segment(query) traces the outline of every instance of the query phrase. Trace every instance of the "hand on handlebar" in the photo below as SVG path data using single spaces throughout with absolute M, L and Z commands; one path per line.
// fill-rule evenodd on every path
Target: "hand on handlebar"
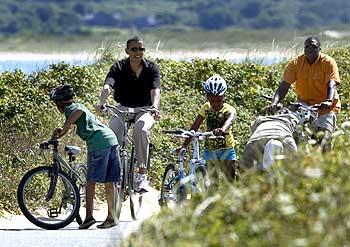
M 54 129 L 54 130 L 52 134 L 51 139 L 54 140 L 59 138 L 61 133 L 63 130 L 62 128 L 58 128 Z
M 264 108 L 262 108 L 268 112 L 268 113 L 272 114 L 276 113 L 280 108 L 281 110 L 281 106 L 280 104 L 272 103 L 271 104 Z
M 224 130 L 221 128 L 217 128 L 213 130 L 213 134 L 216 136 L 223 136 L 224 134 Z
M 318 108 L 318 109 L 322 111 L 323 110 L 330 110 L 332 106 L 332 104 L 333 102 L 329 100 L 321 102 Z
M 97 115 L 101 115 L 103 111 L 102 112 L 103 108 L 103 105 L 105 104 L 99 104 L 95 105 L 95 110 Z
M 151 113 L 155 120 L 157 121 L 161 118 L 161 114 L 159 109 L 155 107 L 151 107 Z

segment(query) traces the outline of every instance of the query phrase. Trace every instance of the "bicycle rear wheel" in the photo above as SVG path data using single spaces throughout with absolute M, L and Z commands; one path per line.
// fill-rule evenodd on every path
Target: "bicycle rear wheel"
M 186 190 L 185 186 L 180 186 L 179 180 L 178 173 L 175 167 L 175 164 L 168 164 L 165 169 L 165 170 L 162 181 L 159 203 L 161 207 L 165 207 L 174 208 L 177 203 L 184 199 L 186 194 Z
M 73 180 L 69 176 L 64 173 L 58 172 L 57 183 L 52 199 L 47 202 L 46 197 L 51 181 L 54 175 L 53 167 L 47 166 L 41 166 L 33 169 L 27 172 L 21 180 L 17 190 L 17 195 L 19 206 L 22 212 L 27 219 L 34 224 L 42 228 L 52 230 L 62 228 L 68 225 L 77 217 L 80 206 L 80 198 L 79 191 Z
M 86 199 L 85 193 L 87 178 L 87 168 L 86 164 L 84 164 L 78 163 L 75 167 L 75 169 L 79 175 L 79 177 L 78 178 L 76 174 L 74 178 L 74 179 L 77 186 L 79 190 L 81 205 L 84 203 L 85 203 Z M 80 212 L 77 215 L 76 220 L 79 225 L 83 223 L 82 218 Z

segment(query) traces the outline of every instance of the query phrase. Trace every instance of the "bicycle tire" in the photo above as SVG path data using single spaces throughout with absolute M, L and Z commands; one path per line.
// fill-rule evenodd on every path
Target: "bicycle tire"
M 17 189 L 17 198 L 20 209 L 26 218 L 35 225 L 42 228 L 50 230 L 54 230 L 62 228 L 68 225 L 77 217 L 80 206 L 80 196 L 79 191 L 73 180 L 65 173 L 60 171 L 58 174 L 57 183 L 53 197 L 48 203 L 45 199 L 46 194 L 50 185 L 51 178 L 54 170 L 52 166 L 40 166 L 42 167 L 37 167 L 27 172 L 21 180 Z M 60 213 L 63 208 L 64 212 Z
M 176 165 L 174 164 L 167 164 L 164 172 L 162 180 L 160 196 L 159 203 L 161 207 L 168 207 L 172 208 L 177 204 L 183 199 L 183 196 L 178 196 L 182 194 L 181 193 L 185 194 L 187 192 L 185 191 L 180 192 L 178 173 L 176 169 Z M 185 190 L 185 187 L 183 187 L 183 190 Z
M 115 205 L 116 215 L 119 220 L 120 217 L 122 208 L 122 204 L 127 198 L 127 194 L 128 174 L 128 165 L 127 156 L 124 157 L 121 152 L 120 159 L 120 181 L 115 184 L 116 193 L 115 194 Z
M 134 147 L 132 147 L 131 152 L 129 166 L 129 181 L 128 190 L 129 194 L 130 210 L 131 216 L 133 220 L 137 220 L 137 216 L 140 210 L 142 205 L 143 197 L 141 193 L 138 193 L 137 189 L 136 178 L 137 174 L 135 172 L 135 156 Z
M 202 165 L 200 165 L 195 168 L 195 182 L 194 186 L 195 190 L 192 192 L 197 193 L 202 193 L 200 194 L 207 192 L 209 185 L 209 179 L 207 169 Z
M 79 174 L 79 178 L 76 177 L 76 174 L 74 179 L 77 186 L 79 190 L 81 205 L 86 202 L 86 196 L 85 192 L 87 179 L 87 168 L 86 164 L 78 163 L 75 167 L 75 169 L 78 173 Z M 82 218 L 79 211 L 76 218 L 77 223 L 78 223 L 80 226 L 83 222 Z

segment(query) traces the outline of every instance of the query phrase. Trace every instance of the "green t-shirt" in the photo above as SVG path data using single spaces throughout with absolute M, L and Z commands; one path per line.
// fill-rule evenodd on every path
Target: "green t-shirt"
M 77 127 L 76 134 L 87 143 L 88 151 L 92 151 L 96 150 L 103 149 L 113 146 L 118 145 L 118 141 L 116 136 L 112 130 L 101 122 L 96 116 L 89 111 L 86 107 L 79 103 L 73 103 L 70 105 L 66 106 L 64 112 L 67 120 L 71 116 L 74 111 L 78 110 L 82 110 L 82 113 L 75 123 Z
M 216 111 L 211 107 L 209 102 L 204 103 L 199 111 L 199 115 L 206 119 L 207 131 L 212 131 L 217 128 L 221 128 L 224 124 L 232 112 L 236 112 L 235 111 L 234 107 L 226 103 L 224 103 L 223 107 L 218 111 Z M 228 135 L 226 135 L 225 139 L 211 139 L 207 138 L 205 141 L 205 146 L 208 150 L 212 151 L 221 149 L 225 149 L 234 147 L 234 141 L 233 136 L 231 131 L 232 129 L 232 125 L 228 131 Z

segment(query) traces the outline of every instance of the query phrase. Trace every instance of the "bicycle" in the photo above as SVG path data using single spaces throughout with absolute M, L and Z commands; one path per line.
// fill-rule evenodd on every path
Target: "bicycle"
M 304 145 L 306 150 L 307 154 L 310 154 L 311 146 L 316 144 L 316 140 L 314 140 L 315 135 L 312 129 L 312 124 L 314 120 L 319 116 L 317 111 L 321 104 L 307 105 L 300 102 L 290 102 L 286 108 L 283 104 L 279 103 L 276 108 L 277 108 L 274 117 L 279 124 L 286 123 L 285 129 L 291 128 L 289 126 L 294 126 L 293 134 L 293 138 L 297 147 Z M 276 156 L 276 153 L 280 153 L 283 149 L 283 145 L 284 146 L 279 138 L 271 138 L 270 140 L 266 140 L 266 144 L 263 148 L 263 152 L 262 163 L 258 165 L 263 169 L 271 166 L 275 159 L 283 159 L 286 157 L 284 155 L 280 155 Z M 270 100 L 273 98 L 269 96 L 262 95 L 263 98 Z M 289 119 L 289 123 L 287 124 L 286 120 Z M 290 117 L 287 118 L 288 114 Z
M 30 170 L 24 175 L 19 184 L 17 190 L 17 198 L 20 209 L 26 218 L 35 225 L 45 229 L 52 230 L 62 228 L 68 225 L 75 219 L 80 225 L 82 222 L 79 212 L 81 201 L 85 200 L 85 189 L 87 169 L 86 165 L 74 162 L 77 156 L 82 150 L 76 146 L 65 146 L 64 150 L 68 155 L 68 161 L 61 156 L 58 149 L 60 141 L 59 139 L 45 141 L 39 145 L 40 151 L 46 151 L 53 150 L 52 160 L 52 164 L 48 166 L 40 166 Z
M 137 219 L 137 214 L 141 207 L 143 197 L 142 193 L 138 193 L 137 189 L 136 178 L 137 174 L 135 171 L 135 162 L 136 164 L 135 149 L 134 142 L 132 136 L 129 132 L 131 125 L 135 123 L 134 119 L 129 120 L 130 115 L 136 114 L 140 112 L 152 112 L 152 109 L 144 109 L 126 108 L 126 110 L 122 110 L 114 106 L 109 105 L 105 104 L 102 108 L 102 112 L 110 111 L 114 114 L 119 113 L 123 115 L 124 127 L 122 141 L 120 145 L 121 174 L 121 178 L 116 187 L 116 214 L 119 219 L 121 212 L 122 202 L 127 200 L 129 196 L 130 206 L 130 210 L 133 221 Z M 153 148 L 153 144 L 149 144 L 149 153 L 147 163 L 147 171 L 150 167 L 151 156 L 151 152 Z
M 159 203 L 163 207 L 169 207 L 171 208 L 180 203 L 188 199 L 191 195 L 204 192 L 208 189 L 210 181 L 209 182 L 208 173 L 205 165 L 206 161 L 200 158 L 200 148 L 199 141 L 205 138 L 225 138 L 221 136 L 215 136 L 212 131 L 208 132 L 202 132 L 191 130 L 192 131 L 180 130 L 168 130 L 164 133 L 174 135 L 174 137 L 187 138 L 192 138 L 191 142 L 193 147 L 192 157 L 189 161 L 189 166 L 187 172 L 184 167 L 185 159 L 185 155 L 187 151 L 185 148 L 181 148 L 178 154 L 178 164 L 172 164 L 174 163 L 167 164 L 165 170 L 162 181 Z M 187 193 L 189 188 L 191 193 Z

